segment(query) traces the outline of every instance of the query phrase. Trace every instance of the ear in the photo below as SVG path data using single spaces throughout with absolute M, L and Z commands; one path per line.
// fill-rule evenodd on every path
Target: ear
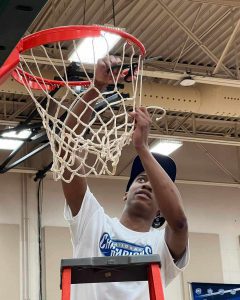
M 124 203 L 127 199 L 128 192 L 125 192 L 124 196 L 123 197 L 123 198 Z

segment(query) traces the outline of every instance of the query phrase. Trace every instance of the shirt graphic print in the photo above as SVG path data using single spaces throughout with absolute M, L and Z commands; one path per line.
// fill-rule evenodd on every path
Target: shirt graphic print
M 105 232 L 102 235 L 99 242 L 99 246 L 101 253 L 105 256 L 121 256 L 142 255 L 149 255 L 153 253 L 152 248 L 151 246 L 147 245 L 144 246 L 131 243 L 121 240 L 113 240 L 109 234 Z

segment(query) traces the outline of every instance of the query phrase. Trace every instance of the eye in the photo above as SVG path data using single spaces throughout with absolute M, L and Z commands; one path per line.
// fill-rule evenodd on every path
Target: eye
M 138 177 L 137 180 L 137 182 L 142 183 L 146 182 L 146 181 L 145 177 Z

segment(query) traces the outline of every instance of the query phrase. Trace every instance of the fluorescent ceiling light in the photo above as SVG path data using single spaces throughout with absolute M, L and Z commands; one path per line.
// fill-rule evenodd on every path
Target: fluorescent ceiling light
M 170 154 L 176 150 L 183 145 L 181 141 L 165 140 L 160 140 L 159 142 L 153 145 L 150 149 L 153 153 L 154 152 L 165 155 L 169 155 Z
M 98 37 L 93 37 L 95 38 L 90 37 L 83 39 L 83 41 L 79 44 L 74 52 L 70 55 L 69 60 L 69 61 L 74 62 L 79 62 L 91 64 L 96 64 L 98 60 L 99 59 L 104 57 L 117 43 L 121 38 L 119 35 L 107 32 L 101 31 L 101 35 Z
M 0 137 L 0 149 L 9 150 L 13 150 L 17 148 L 25 142 L 17 139 L 27 139 L 30 136 L 31 132 L 30 130 L 23 130 L 17 133 L 14 131 L 12 131 L 2 134 Z M 12 139 L 7 139 L 7 137 L 9 137 Z M 2 138 L 1 137 L 4 137 L 4 139 Z M 15 137 L 16 139 L 14 139 Z

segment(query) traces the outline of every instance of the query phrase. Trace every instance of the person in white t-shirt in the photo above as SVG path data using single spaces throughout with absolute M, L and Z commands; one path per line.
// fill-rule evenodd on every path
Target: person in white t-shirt
M 86 177 L 75 177 L 70 183 L 62 182 L 66 203 L 64 214 L 70 226 L 74 258 L 109 256 L 126 255 L 142 255 L 159 254 L 161 261 L 161 271 L 164 287 L 168 285 L 184 268 L 188 261 L 188 230 L 187 219 L 184 211 L 180 194 L 174 183 L 176 172 L 176 166 L 171 158 L 150 152 L 148 145 L 148 137 L 151 120 L 145 107 L 141 107 L 131 114 L 135 121 L 135 129 L 133 134 L 132 141 L 138 155 L 134 161 L 129 181 L 123 199 L 125 203 L 120 219 L 109 217 L 89 189 Z M 72 285 L 71 300 L 111 300 L 115 299 L 134 300 L 144 300 L 149 299 L 147 282 L 118 282 L 113 283 L 101 283 L 77 285 Z M 99 61 L 96 70 L 95 86 L 101 91 L 111 81 L 108 69 L 109 63 L 105 57 Z M 96 97 L 96 90 L 90 90 L 85 96 L 85 101 L 91 100 Z M 79 114 L 86 107 L 81 102 L 74 107 L 74 113 Z M 84 122 L 91 118 L 91 110 L 85 109 Z M 66 125 L 74 127 L 76 122 L 69 115 Z M 116 65 L 121 61 L 110 55 L 110 65 Z M 164 229 L 155 229 L 163 224 L 166 219 L 167 223 Z M 116 196 L 112 195 L 113 201 Z M 79 131 L 83 129 L 78 127 Z

